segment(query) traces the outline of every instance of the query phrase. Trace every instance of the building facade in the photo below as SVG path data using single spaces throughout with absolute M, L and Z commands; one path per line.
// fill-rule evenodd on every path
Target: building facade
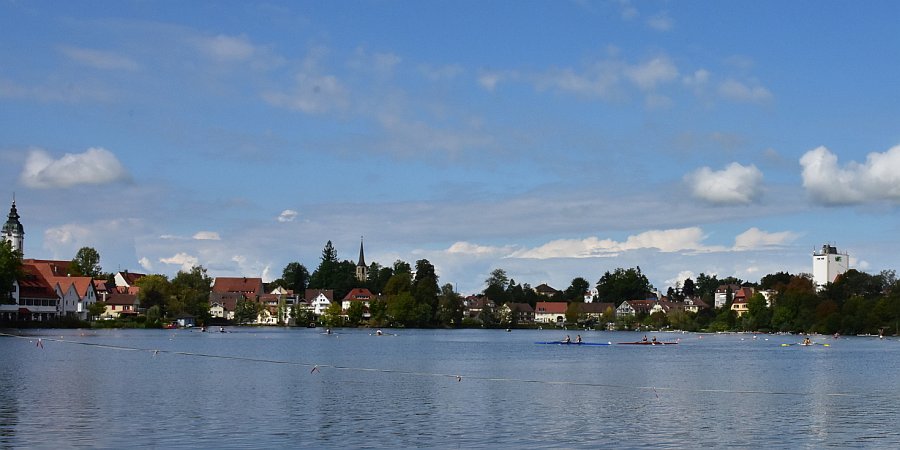
M 821 251 L 817 251 L 813 252 L 813 279 L 817 290 L 821 290 L 829 283 L 834 282 L 837 277 L 849 270 L 849 256 L 846 252 L 842 253 L 838 252 L 837 248 L 826 244 L 822 247 Z

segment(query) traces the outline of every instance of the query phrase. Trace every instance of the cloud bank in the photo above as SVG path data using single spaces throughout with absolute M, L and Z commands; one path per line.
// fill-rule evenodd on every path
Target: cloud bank
M 900 201 L 900 144 L 882 153 L 875 152 L 868 154 L 865 163 L 850 162 L 844 167 L 838 166 L 838 157 L 823 145 L 805 153 L 801 158 L 803 186 L 814 200 L 826 205 L 845 205 L 887 200 L 894 202 Z

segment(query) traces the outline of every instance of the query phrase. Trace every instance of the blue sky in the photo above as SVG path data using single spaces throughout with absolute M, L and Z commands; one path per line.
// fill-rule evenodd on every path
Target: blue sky
M 70 259 L 84 245 L 99 250 L 102 268 L 168 274 L 201 263 L 212 276 L 258 276 L 274 280 L 288 262 L 299 261 L 314 271 L 326 241 L 332 240 L 341 259 L 356 259 L 360 237 L 364 235 L 368 262 L 430 260 L 442 279 L 464 293 L 480 292 L 491 270 L 502 267 L 516 282 L 565 288 L 575 276 L 594 282 L 608 269 L 639 266 L 660 290 L 701 272 L 753 281 L 776 271 L 811 272 L 811 252 L 827 242 L 850 254 L 852 267 L 873 273 L 897 267 L 900 190 L 900 43 L 896 33 L 900 2 L 521 1 L 147 2 L 31 2 L 0 0 L 0 170 L 10 201 L 14 193 L 26 232 L 25 257 Z

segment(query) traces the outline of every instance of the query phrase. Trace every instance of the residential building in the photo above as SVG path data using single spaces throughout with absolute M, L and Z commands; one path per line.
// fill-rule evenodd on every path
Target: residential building
M 568 302 L 537 302 L 534 309 L 535 311 L 535 323 L 544 323 L 561 324 L 565 323 L 565 316 L 568 306 Z
M 114 319 L 129 316 L 136 316 L 139 312 L 140 303 L 136 294 L 128 293 L 127 287 L 122 293 L 115 291 L 106 295 L 105 298 L 106 307 L 104 312 L 101 316 L 102 319 Z
M 592 320 L 596 321 L 601 320 L 602 315 L 606 313 L 608 309 L 614 313 L 616 308 L 613 303 L 603 302 L 596 302 L 594 303 L 573 303 L 572 305 L 575 309 L 579 317 L 579 321 L 587 321 Z
M 305 299 L 312 308 L 315 315 L 322 316 L 334 300 L 333 295 L 333 290 L 329 289 L 307 289 L 305 293 Z
M 693 297 L 689 297 L 685 298 L 683 304 L 684 310 L 689 312 L 696 313 L 703 309 L 709 308 L 708 304 L 707 304 L 698 296 Z
M 519 324 L 534 323 L 535 313 L 534 309 L 529 303 L 515 303 L 509 302 L 499 307 L 498 314 L 501 319 L 501 323 Z
M 9 321 L 44 321 L 53 319 L 59 316 L 58 310 L 61 299 L 55 286 L 50 284 L 33 264 L 22 264 L 23 276 L 14 282 L 10 302 L 0 302 L 0 320 Z
M 555 289 L 544 283 L 542 283 L 534 288 L 534 290 L 537 294 L 542 295 L 547 297 L 551 297 L 555 295 L 559 292 Z
M 135 287 L 137 281 L 146 276 L 145 274 L 132 272 L 126 270 L 118 272 L 114 275 L 114 279 L 116 287 L 127 287 L 125 288 Z
M 723 284 L 718 287 L 715 293 L 714 301 L 715 308 L 720 308 L 726 306 L 727 302 L 732 299 L 735 292 L 739 290 L 741 286 L 736 284 Z M 730 294 L 732 297 L 728 298 Z

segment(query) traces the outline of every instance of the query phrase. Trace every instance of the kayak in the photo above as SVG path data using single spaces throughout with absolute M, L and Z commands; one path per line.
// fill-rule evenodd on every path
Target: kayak
M 825 347 L 830 347 L 830 344 L 824 343 L 826 344 L 818 343 L 804 343 L 800 342 L 802 343 L 782 343 L 781 345 L 782 347 L 795 346 L 793 345 L 800 346 L 808 346 L 821 345 Z
M 665 342 L 659 341 L 655 342 L 649 341 L 638 341 L 636 342 L 620 342 L 617 344 L 624 345 L 674 345 L 679 344 L 676 342 Z
M 575 342 L 553 341 L 548 341 L 546 342 L 535 342 L 535 344 L 546 345 L 573 345 L 596 346 L 604 346 L 611 345 L 610 341 L 606 343 L 584 342 Z

